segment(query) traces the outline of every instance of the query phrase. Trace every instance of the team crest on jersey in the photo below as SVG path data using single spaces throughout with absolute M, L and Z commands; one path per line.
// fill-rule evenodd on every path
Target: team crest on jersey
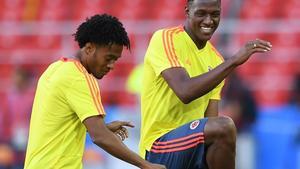
M 200 122 L 199 120 L 195 120 L 197 121 L 193 121 L 190 125 L 190 129 L 194 130 L 195 129 L 199 126 Z

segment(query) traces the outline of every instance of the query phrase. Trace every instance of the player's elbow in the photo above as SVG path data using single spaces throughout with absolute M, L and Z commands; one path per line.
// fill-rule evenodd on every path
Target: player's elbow
M 182 103 L 187 104 L 191 103 L 193 100 L 189 98 L 184 98 L 180 99 L 182 101 Z
M 196 94 L 196 92 L 192 90 L 192 88 L 186 85 L 181 85 L 179 88 L 179 86 L 173 89 L 173 91 L 174 91 L 176 95 L 182 103 L 187 104 L 188 104 L 197 98 L 195 94 Z
M 192 99 L 191 95 L 184 93 L 178 93 L 177 96 L 182 103 L 187 104 L 188 104 L 193 101 L 193 97 Z
M 103 148 L 103 146 L 104 148 L 107 143 L 107 140 L 103 137 L 94 137 L 96 138 L 92 138 L 92 142 L 96 145 L 98 145 L 98 146 Z
M 206 94 L 198 93 L 196 92 L 188 89 L 186 90 L 182 90 L 178 92 L 176 92 L 177 97 L 181 100 L 182 103 L 187 104 L 188 104 L 197 99 L 203 96 L 204 95 Z
M 187 104 L 189 104 L 191 101 L 183 99 L 180 99 L 182 103 Z
M 203 91 L 194 90 L 193 88 L 187 87 L 183 87 L 179 90 L 176 90 L 175 92 L 177 96 L 182 102 L 182 103 L 187 104 L 188 104 L 197 99 L 205 95 L 207 93 Z
M 98 134 L 93 133 L 95 134 L 90 134 L 91 139 L 93 143 L 101 147 L 104 143 L 105 145 L 106 139 L 108 137 L 106 137 L 104 132 L 99 133 L 101 132 L 97 133 Z

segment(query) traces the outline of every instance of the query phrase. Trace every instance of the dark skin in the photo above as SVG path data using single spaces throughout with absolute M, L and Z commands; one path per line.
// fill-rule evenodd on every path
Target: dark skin
M 190 77 L 187 71 L 181 67 L 171 68 L 163 71 L 161 75 L 166 81 L 170 87 L 183 103 L 187 104 L 200 97 L 208 93 L 224 80 L 233 70 L 244 63 L 255 53 L 262 53 L 270 51 L 272 46 L 268 41 L 257 39 L 248 42 L 234 55 L 214 69 L 206 73 L 194 77 Z M 235 129 L 231 129 L 233 125 L 230 120 L 218 119 L 218 100 L 210 100 L 207 108 L 205 112 L 205 117 L 210 117 L 205 127 L 205 143 L 208 148 L 206 157 L 208 165 L 210 169 L 233 169 L 235 165 Z M 187 5 L 185 10 L 186 14 L 186 21 L 184 25 L 185 30 L 199 49 L 204 48 L 207 42 L 212 36 L 218 26 L 220 21 L 221 5 L 220 0 L 195 0 Z M 220 141 L 218 132 L 220 131 L 218 128 L 224 124 L 230 126 L 228 132 L 229 133 L 228 139 Z M 228 154 L 225 157 L 224 154 Z
M 128 130 L 124 127 L 134 127 L 134 125 L 129 122 L 121 121 L 115 121 L 106 125 L 102 116 L 93 116 L 84 120 L 83 123 L 87 129 L 94 143 L 112 155 L 131 164 L 143 169 L 165 169 L 165 167 L 161 165 L 149 163 L 143 159 L 138 155 L 130 150 L 126 146 L 122 141 L 128 138 Z M 120 58 L 122 53 L 123 47 L 122 45 L 115 44 L 100 46 L 92 43 L 88 43 L 76 54 L 75 59 L 79 60 L 89 73 L 98 79 L 103 78 L 108 72 L 114 68 L 114 65 L 118 58 Z

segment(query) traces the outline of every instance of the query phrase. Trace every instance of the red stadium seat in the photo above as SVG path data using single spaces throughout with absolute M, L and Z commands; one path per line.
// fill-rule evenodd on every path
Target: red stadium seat
M 131 94 L 125 91 L 125 88 L 122 92 L 118 93 L 118 102 L 122 105 L 126 106 L 130 106 L 136 104 L 136 96 L 133 94 Z
M 232 39 L 231 43 L 234 49 L 238 49 L 247 43 L 248 41 L 258 39 L 256 38 L 263 39 L 267 36 L 265 35 L 267 34 L 254 32 L 250 33 L 247 33 L 242 31 L 244 28 L 242 26 L 238 26 L 240 27 L 236 28 L 241 30 L 241 33 L 238 33 L 232 36 L 233 40 Z
M 145 18 L 149 11 L 148 12 L 147 8 L 149 5 L 149 1 L 141 0 L 134 0 L 136 1 L 128 0 L 122 0 L 123 4 L 120 4 L 118 3 L 113 10 L 114 11 L 118 11 L 118 14 L 115 15 L 120 18 L 122 20 L 136 20 L 145 19 Z
M 55 50 L 53 49 L 57 50 L 61 49 L 62 45 L 61 47 L 62 39 L 61 41 L 61 36 L 57 35 L 39 35 L 41 36 L 36 36 L 35 38 L 36 44 L 37 46 L 35 47 L 42 49 L 50 49 Z
M 22 19 L 23 11 L 25 4 L 25 0 L 1 0 L 0 3 L 0 20 L 3 21 L 20 21 Z
M 72 2 L 71 15 L 71 19 L 74 20 L 79 20 L 81 21 L 86 19 L 86 18 L 91 16 L 97 14 L 108 12 L 109 6 L 109 2 L 113 3 L 113 0 L 110 1 L 106 0 L 79 0 Z
M 0 64 L 0 77 L 5 79 L 5 78 L 9 79 L 12 75 L 13 71 L 13 65 L 9 63 L 5 64 Z
M 230 11 L 230 7 L 233 5 L 231 4 L 235 2 L 231 0 L 222 0 L 222 5 L 221 3 L 222 7 L 221 5 L 222 10 L 221 13 L 221 18 L 227 17 Z
M 70 19 L 70 14 L 69 10 L 70 8 L 70 4 L 72 4 L 72 1 L 70 0 L 44 0 L 39 2 L 41 2 L 39 9 L 38 20 L 48 21 L 49 20 L 55 21 L 68 20 Z
M 166 0 L 162 0 L 160 1 L 155 1 L 152 5 L 151 7 L 153 11 L 151 12 L 152 14 L 152 19 L 156 19 L 165 20 L 171 19 L 173 20 L 180 19 L 184 18 L 185 14 L 184 11 L 185 5 L 185 1 L 177 0 L 170 1 Z
M 286 2 L 283 8 L 283 17 L 289 19 L 300 19 L 300 9 L 299 11 L 300 6 L 300 2 L 296 0 L 291 0 Z
M 3 40 L 0 36 L 0 49 L 9 50 L 16 50 L 14 51 L 23 50 L 46 50 L 44 49 L 53 50 L 59 50 L 61 47 L 61 36 L 57 35 L 27 35 L 23 36 L 15 36 L 15 38 L 13 38 L 10 36 L 9 38 L 6 38 L 4 36 Z M 7 39 L 6 42 L 10 42 L 9 43 L 5 43 L 5 38 L 6 39 Z
M 16 48 L 18 43 L 20 42 L 20 37 L 15 35 L 0 35 L 0 50 L 12 50 Z
M 290 94 L 289 90 L 290 91 L 292 83 L 292 75 L 283 73 L 281 72 L 281 68 L 275 65 L 271 65 L 267 68 L 266 68 L 262 75 L 259 76 L 259 80 L 255 81 L 256 86 L 255 89 L 256 97 L 258 101 L 261 105 L 280 105 L 287 102 L 289 98 Z
M 290 33 L 279 33 L 274 36 L 274 39 L 272 43 L 274 46 L 282 48 L 288 51 L 290 49 L 297 48 L 299 47 L 300 39 L 300 33 L 288 32 Z
M 278 17 L 278 3 L 282 2 L 278 0 L 246 0 L 248 1 L 243 1 L 244 3 L 241 9 L 241 13 L 240 15 L 242 19 L 267 19 L 274 18 Z

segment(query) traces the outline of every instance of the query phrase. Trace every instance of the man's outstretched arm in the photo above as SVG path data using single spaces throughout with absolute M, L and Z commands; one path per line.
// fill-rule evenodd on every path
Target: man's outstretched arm
M 236 67 L 242 64 L 248 60 L 252 54 L 257 53 L 263 53 L 271 50 L 272 45 L 268 42 L 261 40 L 256 40 L 247 43 L 238 53 L 221 64 L 214 69 L 208 72 L 195 77 L 191 78 L 184 68 L 178 67 L 167 69 L 162 72 L 163 77 L 175 93 L 183 103 L 187 104 L 196 99 L 208 93 L 224 80 Z
M 165 167 L 160 165 L 150 163 L 146 161 L 126 147 L 122 142 L 113 132 L 108 129 L 101 116 L 95 116 L 85 119 L 83 122 L 87 129 L 94 143 L 112 155 L 120 159 L 138 167 L 144 169 L 165 169 Z

